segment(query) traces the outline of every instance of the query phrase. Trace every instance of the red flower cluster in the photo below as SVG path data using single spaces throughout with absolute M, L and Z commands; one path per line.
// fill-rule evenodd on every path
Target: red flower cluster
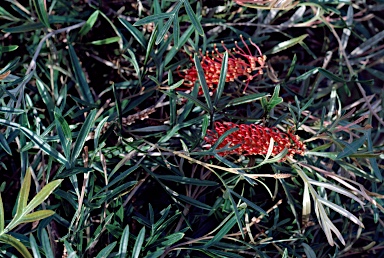
M 248 83 L 243 91 L 245 91 L 250 81 L 258 75 L 263 73 L 263 69 L 265 65 L 266 56 L 262 54 L 258 46 L 249 39 L 250 43 L 259 51 L 260 56 L 253 56 L 248 46 L 241 35 L 239 36 L 246 48 L 247 52 L 240 48 L 236 41 L 235 43 L 236 47 L 232 52 L 227 49 L 223 42 L 222 43 L 225 50 L 229 53 L 227 74 L 225 81 L 228 82 L 233 81 L 241 76 L 245 76 L 247 78 L 243 81 Z M 220 71 L 223 60 L 223 53 L 219 52 L 216 45 L 210 55 L 208 50 L 204 56 L 200 51 L 201 63 L 208 86 L 212 91 L 216 90 L 219 81 Z M 196 67 L 193 66 L 185 71 L 184 70 L 184 75 L 180 75 L 185 78 L 184 86 L 193 87 L 198 78 Z M 202 94 L 202 90 L 199 90 L 199 94 Z M 191 61 L 193 62 L 192 56 Z
M 274 156 L 282 152 L 285 148 L 288 149 L 287 156 L 293 157 L 294 154 L 304 155 L 305 145 L 300 141 L 299 137 L 289 132 L 285 133 L 274 127 L 273 128 L 269 128 L 253 124 L 240 124 L 240 125 L 229 122 L 219 123 L 221 122 L 215 122 L 215 131 L 208 130 L 204 140 L 211 145 L 217 141 L 219 137 L 232 128 L 238 128 L 238 130 L 230 134 L 219 144 L 218 149 L 222 148 L 226 146 L 232 147 L 236 145 L 240 145 L 239 147 L 229 151 L 220 152 L 219 155 L 224 156 L 229 154 L 250 155 L 267 155 L 271 137 L 274 141 L 274 144 L 272 154 Z

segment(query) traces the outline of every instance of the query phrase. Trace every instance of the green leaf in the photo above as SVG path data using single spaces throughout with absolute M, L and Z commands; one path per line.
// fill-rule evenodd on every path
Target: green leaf
M 227 103 L 225 106 L 226 107 L 234 106 L 243 104 L 248 103 L 250 103 L 256 100 L 258 100 L 264 97 L 268 97 L 271 95 L 265 92 L 263 93 L 258 93 L 247 95 L 242 97 L 236 98 Z
M 104 45 L 111 44 L 117 42 L 119 42 L 120 38 L 119 36 L 114 36 L 116 37 L 105 38 L 107 39 L 98 40 L 90 42 L 90 44 L 97 45 Z
M 1 30 L 4 32 L 11 33 L 22 33 L 27 32 L 34 31 L 45 28 L 46 27 L 43 23 L 39 22 L 28 22 L 26 24 L 9 28 L 5 28 Z
M 128 30 L 139 43 L 143 48 L 147 48 L 147 44 L 148 44 L 143 34 L 135 27 L 130 23 L 124 19 L 122 18 L 118 18 L 119 20 Z
M 59 112 L 57 109 L 54 113 L 56 127 L 61 144 L 65 155 L 67 159 L 70 159 L 71 151 L 72 138 L 72 134 L 68 124 L 64 118 Z
M 128 244 L 129 238 L 129 226 L 127 225 L 124 229 L 123 233 L 120 240 L 119 253 L 119 257 L 121 258 L 125 258 L 127 255 L 127 251 L 129 243 Z
M 225 84 L 226 76 L 227 76 L 228 64 L 228 52 L 226 51 L 223 56 L 222 61 L 223 59 L 221 66 L 220 75 L 217 90 L 214 99 L 214 106 L 216 107 L 221 96 L 223 92 Z
M 82 126 L 75 142 L 71 157 L 71 166 L 74 166 L 77 158 L 80 154 L 83 149 L 84 145 L 89 133 L 91 130 L 93 126 L 96 115 L 96 110 L 92 110 L 88 115 L 83 125 Z
M 14 16 L 3 8 L 3 7 L 0 6 L 0 19 L 4 19 L 9 20 L 13 22 L 17 22 L 21 20 L 20 19 Z
M 198 76 L 200 84 L 202 88 L 207 105 L 209 109 L 209 113 L 212 113 L 213 111 L 213 106 L 211 100 L 211 98 L 209 92 L 209 87 L 208 87 L 204 73 L 204 71 L 201 65 L 199 58 L 197 54 L 195 54 L 194 57 L 194 61 L 196 69 L 198 73 Z
M 0 242 L 11 245 L 12 246 L 25 258 L 32 258 L 32 256 L 27 249 L 19 240 L 12 236 L 7 234 L 4 234 L 0 235 Z
M 50 156 L 54 157 L 56 160 L 63 164 L 67 164 L 68 162 L 66 158 L 55 149 L 54 149 L 48 144 L 38 135 L 32 131 L 18 124 L 4 119 L 0 119 L 0 124 L 7 126 L 9 126 L 13 128 L 18 129 L 33 142 L 37 145 L 46 153 Z
M 203 186 L 213 186 L 218 185 L 218 183 L 213 181 L 196 179 L 197 178 L 191 178 L 179 176 L 169 175 L 156 175 L 157 178 L 169 181 L 177 182 L 183 184 Z
M 165 237 L 161 242 L 161 245 L 167 247 L 172 245 L 182 239 L 184 239 L 183 238 L 185 234 L 180 232 L 177 232 Z
M 315 258 L 317 257 L 314 251 L 308 244 L 304 243 L 300 244 L 303 246 L 305 254 L 306 254 L 306 257 L 311 258 Z
M 257 211 L 264 215 L 265 215 L 269 216 L 268 215 L 262 208 L 256 205 L 252 202 L 246 198 L 238 194 L 232 190 L 230 189 L 228 189 L 230 193 L 234 195 L 240 199 L 244 202 L 249 206 L 256 210 Z
M 199 21 L 190 4 L 189 1 L 184 1 L 184 5 L 188 16 L 190 18 L 191 22 L 195 29 L 198 33 L 198 34 L 202 36 L 204 35 L 204 31 Z
M 99 14 L 99 10 L 96 10 L 96 11 L 92 13 L 92 15 L 88 18 L 86 22 L 80 30 L 79 33 L 82 36 L 86 35 L 92 28 L 97 20 Z
M 36 81 L 36 85 L 40 95 L 44 103 L 47 107 L 48 112 L 51 119 L 53 119 L 53 113 L 55 105 L 52 100 L 52 96 L 51 95 L 47 89 L 47 87 L 41 80 L 37 79 Z
M 194 27 L 192 26 L 191 26 L 185 31 L 184 31 L 180 38 L 179 43 L 178 45 L 171 47 L 173 48 L 169 51 L 164 60 L 164 65 L 166 66 L 174 57 L 181 47 L 184 46 L 187 41 L 191 36 L 194 31 Z
M 157 45 L 161 43 L 169 29 L 174 20 L 175 15 L 171 15 L 168 20 L 159 32 L 156 38 L 155 44 Z
M 77 56 L 71 43 L 67 46 L 69 47 L 69 52 L 72 65 L 72 68 L 76 78 L 76 80 L 79 86 L 79 92 L 82 100 L 84 100 L 90 103 L 94 103 L 94 101 L 88 84 Z
M 364 136 L 363 136 L 349 144 L 345 142 L 338 140 L 337 141 L 345 146 L 341 152 L 337 155 L 336 159 L 341 159 L 346 157 L 357 152 L 360 147 L 364 144 L 367 139 L 367 135 L 365 133 Z
M 39 247 L 37 244 L 36 240 L 32 233 L 30 235 L 30 248 L 32 249 L 33 257 L 36 258 L 41 258 Z
M 181 200 L 197 207 L 203 209 L 207 210 L 211 210 L 212 208 L 212 207 L 208 205 L 190 197 L 180 194 L 179 194 L 176 196 L 175 197 Z
M 277 85 L 274 90 L 274 92 L 270 100 L 268 102 L 266 97 L 265 97 L 261 99 L 261 103 L 263 107 L 267 114 L 269 114 L 269 113 L 274 107 L 283 102 L 283 98 L 279 97 L 280 86 L 278 85 Z
M 0 54 L 2 53 L 11 52 L 17 49 L 18 49 L 18 45 L 10 45 L 6 46 L 0 46 Z
M 280 43 L 270 50 L 265 53 L 266 54 L 275 54 L 279 52 L 287 49 L 297 44 L 298 44 L 302 43 L 304 39 L 309 35 L 307 34 L 305 34 L 296 38 L 291 39 Z
M 0 193 L 0 236 L 4 230 L 4 225 L 5 227 L 4 220 L 4 208 L 1 195 L 1 190 Z
M 0 144 L 1 148 L 2 148 L 10 155 L 12 155 L 12 152 L 8 143 L 3 134 L 1 132 L 0 137 Z
M 96 257 L 97 258 L 102 258 L 109 257 L 109 255 L 113 250 L 117 243 L 116 241 L 112 243 L 107 246 L 100 251 Z
M 48 18 L 48 14 L 46 10 L 45 3 L 47 3 L 46 1 L 42 0 L 33 0 L 34 5 L 38 16 L 41 23 L 42 22 L 45 26 L 46 28 L 50 28 L 49 20 Z
M 27 214 L 37 207 L 39 205 L 46 199 L 47 199 L 52 192 L 60 185 L 63 180 L 62 179 L 58 179 L 51 182 L 44 186 L 36 195 L 28 204 L 26 208 L 24 209 L 23 214 Z
M 182 97 L 186 98 L 192 102 L 197 106 L 202 108 L 203 109 L 207 112 L 209 113 L 210 111 L 209 107 L 202 102 L 196 98 L 189 94 L 187 94 L 183 92 L 177 92 L 177 94 L 182 96 Z
M 51 210 L 38 210 L 40 211 L 33 212 L 24 216 L 20 221 L 20 223 L 26 223 L 38 221 L 51 216 L 54 214 L 55 214 L 55 212 Z
M 229 218 L 228 220 L 214 236 L 214 237 L 203 246 L 206 248 L 207 248 L 218 242 L 233 228 L 237 221 L 236 217 L 234 216 L 234 212 L 230 213 L 227 218 Z M 241 210 L 239 215 L 242 217 L 245 211 L 245 210 Z M 237 208 L 235 207 L 234 207 L 235 209 Z
M 50 240 L 47 233 L 46 229 L 43 229 L 41 232 L 40 239 L 45 253 L 46 257 L 55 257 L 53 253 L 53 251 L 51 245 Z
M 160 13 L 162 14 L 157 14 L 145 17 L 145 18 L 139 20 L 132 25 L 137 26 L 138 26 L 153 22 L 158 22 L 160 20 L 169 18 L 172 14 L 173 13 Z
M 31 183 L 31 168 L 28 168 L 25 174 L 22 185 L 21 186 L 18 198 L 17 205 L 16 213 L 15 218 L 20 218 L 22 215 L 27 205 L 29 194 Z
M 10 114 L 20 114 L 25 113 L 25 111 L 21 109 L 14 108 L 5 106 L 1 106 L 3 107 L 0 107 L 0 112 Z
M 135 245 L 134 245 L 132 253 L 132 258 L 138 258 L 140 256 L 142 245 L 144 241 L 145 235 L 145 227 L 143 227 L 140 231 L 136 239 Z
M 127 59 L 131 62 L 134 67 L 136 73 L 139 80 L 139 85 L 141 85 L 141 72 L 140 67 L 137 61 L 135 53 L 130 49 L 128 47 L 127 51 L 130 56 L 130 58 L 126 57 L 126 59 Z

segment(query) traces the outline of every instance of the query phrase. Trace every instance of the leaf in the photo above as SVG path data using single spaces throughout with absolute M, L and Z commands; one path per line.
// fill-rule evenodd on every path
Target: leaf
M 83 149 L 84 145 L 89 133 L 93 126 L 95 117 L 96 117 L 96 111 L 94 108 L 88 115 L 83 125 L 82 126 L 78 135 L 72 151 L 71 162 L 71 166 L 74 166 L 77 158 L 80 154 Z
M 6 106 L 2 106 L 1 108 L 0 106 L 0 112 L 10 114 L 20 114 L 25 113 L 25 111 L 21 109 L 14 108 Z
M 210 110 L 209 107 L 199 100 L 191 95 L 180 91 L 181 92 L 177 92 L 177 94 L 182 96 L 182 97 L 186 98 L 192 102 L 197 106 L 202 108 L 204 110 L 209 113 Z
M 27 205 L 29 194 L 31 183 L 31 170 L 32 169 L 28 168 L 25 174 L 20 190 L 17 203 L 16 213 L 15 218 L 20 218 L 22 215 Z
M 189 1 L 184 1 L 184 5 L 188 16 L 190 18 L 191 22 L 195 29 L 198 33 L 198 34 L 202 36 L 204 35 L 204 31 L 199 21 L 190 4 Z
M 367 135 L 365 133 L 364 136 L 361 137 L 349 144 L 345 142 L 339 141 L 338 142 L 343 144 L 344 146 L 343 150 L 337 155 L 336 159 L 341 159 L 346 157 L 357 152 L 360 147 L 364 144 L 367 139 Z
M 137 26 L 138 26 L 153 22 L 158 22 L 160 20 L 170 18 L 170 15 L 171 17 L 172 13 L 160 13 L 162 14 L 157 14 L 145 17 L 145 18 L 139 20 L 132 25 Z
M 201 65 L 199 58 L 197 54 L 195 54 L 194 57 L 194 61 L 196 69 L 198 73 L 198 77 L 199 79 L 200 85 L 202 88 L 206 102 L 207 105 L 209 109 L 209 113 L 212 113 L 213 111 L 213 107 L 210 96 L 209 90 L 204 73 L 204 71 Z
M 46 85 L 39 79 L 36 80 L 36 85 L 40 95 L 44 103 L 47 107 L 50 118 L 53 119 L 53 113 L 55 105 L 52 100 L 52 97 L 47 89 Z
M 47 14 L 45 3 L 47 3 L 46 1 L 42 0 L 33 0 L 34 5 L 38 16 L 41 23 L 45 25 L 46 28 L 50 28 L 50 25 L 48 17 L 48 12 Z
M 118 18 L 121 23 L 125 26 L 132 35 L 139 43 L 144 49 L 146 49 L 148 44 L 143 34 L 135 27 L 130 23 L 124 19 L 122 18 Z
M 127 225 L 124 229 L 123 233 L 120 240 L 119 253 L 119 257 L 121 258 L 125 258 L 127 255 L 127 250 L 129 243 L 128 244 L 129 238 L 129 226 Z
M 121 41 L 119 36 L 115 36 L 115 37 L 106 38 L 106 39 L 97 40 L 90 42 L 90 44 L 97 45 L 105 45 L 110 44 Z
M 218 242 L 233 228 L 237 221 L 237 219 L 234 215 L 234 212 L 232 212 L 232 213 L 228 215 L 229 219 L 222 227 L 214 236 L 213 238 L 204 245 L 204 248 L 207 248 Z M 243 215 L 245 212 L 245 210 L 241 210 L 239 216 L 243 216 Z M 236 209 L 236 207 L 233 208 Z
M 350 54 L 351 57 L 356 56 L 361 54 L 368 50 L 372 49 L 374 46 L 375 45 L 383 39 L 384 35 L 384 31 L 380 31 L 380 32 L 376 34 L 372 37 L 363 42 L 363 43 L 353 50 Z
M 4 208 L 2 199 L 1 194 L 1 190 L 0 193 L 0 236 L 4 230 L 4 225 L 5 227 L 4 220 Z
M 56 127 L 60 141 L 61 142 L 64 153 L 67 159 L 70 159 L 71 154 L 72 134 L 68 124 L 64 118 L 59 112 L 59 110 L 55 110 L 54 114 Z
M 109 257 L 109 255 L 113 250 L 117 243 L 116 241 L 112 243 L 107 246 L 100 251 L 96 257 L 97 258 L 102 258 Z
M 17 49 L 18 49 L 18 45 L 10 45 L 6 46 L 0 46 L 0 54 L 2 53 L 11 52 Z
M 7 141 L 2 133 L 0 133 L 0 144 L 1 148 L 2 148 L 10 155 L 12 155 L 12 152 L 9 145 Z
M 8 234 L 4 234 L 0 235 L 0 242 L 11 245 L 12 246 L 25 258 L 32 258 L 32 256 L 27 249 L 19 240 L 12 236 Z
M 304 39 L 309 35 L 307 34 L 305 34 L 296 38 L 291 39 L 280 43 L 270 50 L 265 53 L 266 54 L 275 54 L 279 52 L 287 49 L 297 44 L 298 44 L 302 43 Z
M 55 149 L 54 149 L 48 144 L 42 138 L 32 131 L 27 128 L 23 127 L 22 126 L 18 124 L 4 119 L 0 119 L 0 124 L 2 124 L 6 126 L 9 126 L 13 128 L 18 129 L 33 142 L 41 148 L 44 152 L 53 157 L 58 161 L 63 164 L 67 164 L 68 162 L 66 158 Z
M 145 227 L 143 227 L 140 231 L 136 239 L 135 245 L 134 245 L 132 253 L 132 258 L 138 258 L 140 256 L 142 245 L 144 241 L 145 235 Z
M 62 179 L 58 179 L 51 182 L 44 186 L 35 196 L 28 204 L 23 211 L 23 217 L 26 213 L 27 214 L 37 207 L 39 205 L 46 199 L 47 199 L 52 192 L 60 185 L 63 180 Z
M 214 99 L 214 106 L 216 107 L 221 96 L 223 92 L 225 84 L 226 76 L 227 76 L 228 64 L 228 51 L 225 51 L 224 55 L 223 55 L 220 73 L 219 80 L 216 93 Z
M 96 11 L 92 13 L 92 15 L 88 18 L 86 22 L 80 30 L 79 33 L 82 36 L 86 35 L 92 28 L 97 20 L 99 14 L 99 10 L 96 10 Z
M 364 228 L 364 226 L 362 222 L 355 216 L 347 210 L 338 205 L 335 204 L 321 197 L 318 197 L 318 200 L 323 204 L 329 207 L 343 216 L 347 218 L 356 224 L 363 228 Z
M 40 211 L 33 212 L 24 216 L 20 221 L 20 223 L 26 223 L 38 221 L 46 218 L 51 216 L 56 213 L 55 212 L 51 210 L 38 210 Z
M 304 243 L 300 244 L 303 246 L 305 254 L 306 254 L 306 257 L 311 258 L 315 258 L 317 257 L 314 251 L 308 244 Z
M 76 80 L 77 84 L 78 82 L 81 99 L 86 101 L 90 103 L 94 103 L 94 102 L 89 86 L 87 82 L 78 58 L 76 54 L 72 45 L 73 44 L 69 44 L 68 46 L 70 57 L 70 58 L 72 65 L 72 69 L 74 73 L 76 78 Z
M 169 181 L 177 182 L 183 184 L 193 185 L 204 186 L 213 186 L 218 185 L 218 183 L 213 181 L 196 179 L 197 178 L 191 178 L 179 176 L 169 175 L 156 175 L 157 178 Z
M 211 210 L 212 208 L 212 207 L 208 205 L 190 197 L 180 194 L 176 194 L 175 197 L 184 201 L 190 204 L 199 208 L 207 210 Z
M 36 240 L 34 236 L 32 235 L 34 234 L 30 234 L 30 246 L 32 250 L 33 256 L 35 258 L 41 258 L 39 247 L 36 242 Z
M 167 247 L 172 245 L 182 239 L 184 239 L 183 238 L 185 234 L 180 232 L 177 232 L 165 237 L 161 242 L 161 245 Z
M 174 20 L 175 15 L 171 15 L 168 20 L 159 32 L 156 38 L 155 44 L 157 45 L 161 43 L 169 29 Z
M 309 191 L 309 187 L 307 182 L 304 182 L 304 186 L 303 201 L 302 218 L 302 225 L 306 225 L 309 220 L 311 212 L 311 203 Z
M 227 103 L 225 107 L 227 107 L 239 105 L 252 102 L 256 100 L 258 100 L 264 97 L 268 97 L 271 95 L 268 93 L 254 93 L 256 94 L 252 94 L 244 96 L 237 98 L 234 99 Z
M 53 251 L 51 245 L 50 240 L 47 233 L 46 229 L 41 230 L 40 239 L 45 253 L 46 257 L 55 257 L 53 253 Z

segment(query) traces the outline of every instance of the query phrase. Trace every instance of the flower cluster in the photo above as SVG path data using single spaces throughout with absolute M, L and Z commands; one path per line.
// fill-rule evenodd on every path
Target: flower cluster
M 227 49 L 222 41 L 223 48 L 229 53 L 227 74 L 225 80 L 227 82 L 233 81 L 242 76 L 247 78 L 243 81 L 247 83 L 244 92 L 246 89 L 250 81 L 258 75 L 263 73 L 263 69 L 265 66 L 266 56 L 262 54 L 258 46 L 249 39 L 250 43 L 257 49 L 260 56 L 253 56 L 248 46 L 241 35 L 240 37 L 248 52 L 244 51 L 235 41 L 236 48 L 231 51 Z M 216 45 L 210 55 L 208 50 L 204 56 L 200 51 L 201 63 L 208 86 L 213 92 L 216 90 L 219 80 L 221 67 L 223 60 L 223 53 L 219 52 Z M 185 79 L 184 86 L 189 87 L 193 87 L 198 78 L 198 74 L 195 66 L 192 67 L 186 70 L 182 76 Z M 202 94 L 201 88 L 198 94 Z M 192 56 L 191 61 L 193 62 Z
M 217 141 L 219 137 L 232 128 L 238 128 L 238 130 L 230 134 L 219 144 L 218 149 L 222 148 L 226 146 L 231 147 L 238 145 L 240 146 L 230 151 L 219 152 L 222 157 L 229 154 L 250 155 L 266 155 L 270 144 L 270 139 L 273 138 L 274 144 L 272 154 L 274 156 L 282 152 L 286 148 L 288 151 L 287 156 L 293 157 L 294 154 L 304 155 L 305 145 L 300 140 L 298 136 L 293 134 L 290 132 L 285 133 L 274 127 L 272 128 L 268 128 L 263 126 L 252 124 L 240 124 L 240 125 L 229 122 L 220 123 L 219 121 L 214 123 L 215 131 L 208 130 L 205 139 L 206 142 L 212 145 Z

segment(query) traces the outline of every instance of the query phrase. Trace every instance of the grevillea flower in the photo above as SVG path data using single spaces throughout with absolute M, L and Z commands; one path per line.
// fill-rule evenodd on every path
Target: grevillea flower
M 293 157 L 294 154 L 304 155 L 305 145 L 300 140 L 298 136 L 293 134 L 290 132 L 285 133 L 280 131 L 277 127 L 269 128 L 253 124 L 236 124 L 229 122 L 215 122 L 214 127 L 215 127 L 215 131 L 208 130 L 204 140 L 211 145 L 215 144 L 219 137 L 232 128 L 238 128 L 238 130 L 228 135 L 219 145 L 217 149 L 223 148 L 224 146 L 233 147 L 239 144 L 239 147 L 229 151 L 220 152 L 219 155 L 224 156 L 229 154 L 248 155 L 266 155 L 269 147 L 271 138 L 274 140 L 274 144 L 272 152 L 272 157 L 280 153 L 286 148 L 288 151 L 287 156 Z M 286 157 L 281 160 L 284 161 Z
M 253 56 L 248 46 L 240 34 L 240 37 L 247 51 L 245 51 L 235 42 L 236 47 L 231 51 L 227 49 L 222 41 L 223 48 L 229 53 L 227 74 L 225 80 L 227 82 L 233 81 L 242 76 L 247 78 L 243 81 L 247 83 L 244 92 L 246 89 L 250 81 L 259 74 L 263 74 L 263 69 L 265 66 L 266 56 L 262 54 L 258 46 L 249 39 L 250 43 L 257 49 L 260 56 Z M 214 50 L 210 54 L 208 50 L 204 56 L 200 51 L 201 63 L 208 86 L 213 92 L 216 90 L 219 80 L 221 67 L 223 60 L 223 53 L 218 52 L 218 47 L 214 46 Z M 178 73 L 185 79 L 184 86 L 189 88 L 194 86 L 195 83 L 198 79 L 198 74 L 195 65 L 186 70 L 182 74 Z M 200 89 L 198 94 L 202 95 L 202 90 Z M 190 57 L 192 63 L 194 58 Z

